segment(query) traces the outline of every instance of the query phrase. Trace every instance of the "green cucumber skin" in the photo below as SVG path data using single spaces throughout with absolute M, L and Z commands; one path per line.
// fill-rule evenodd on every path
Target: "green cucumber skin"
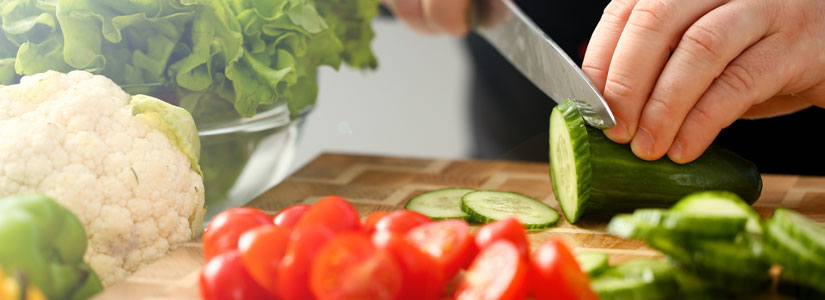
M 635 156 L 629 146 L 616 143 L 608 139 L 600 130 L 587 126 L 589 140 L 591 165 L 592 170 L 589 200 L 585 206 L 589 212 L 606 213 L 624 212 L 643 207 L 669 207 L 685 196 L 695 192 L 710 190 L 726 190 L 736 193 L 750 205 L 759 198 L 762 188 L 762 178 L 755 165 L 730 151 L 713 145 L 698 159 L 690 163 L 681 165 L 664 158 L 654 161 L 645 161 Z

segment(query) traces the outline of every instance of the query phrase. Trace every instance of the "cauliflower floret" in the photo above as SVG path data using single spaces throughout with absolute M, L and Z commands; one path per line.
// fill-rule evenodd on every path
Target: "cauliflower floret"
M 197 161 L 199 145 L 191 116 L 152 98 L 141 96 L 131 97 L 108 78 L 82 71 L 74 71 L 67 74 L 49 72 L 22 78 L 20 84 L 0 88 L 0 197 L 21 193 L 40 192 L 52 197 L 75 213 L 84 224 L 89 241 L 85 259 L 100 276 L 105 286 L 120 280 L 140 267 L 161 257 L 177 246 L 201 232 L 204 201 L 204 187 Z M 178 120 L 169 120 L 161 110 L 176 110 Z M 147 111 L 137 108 L 139 99 L 155 106 Z

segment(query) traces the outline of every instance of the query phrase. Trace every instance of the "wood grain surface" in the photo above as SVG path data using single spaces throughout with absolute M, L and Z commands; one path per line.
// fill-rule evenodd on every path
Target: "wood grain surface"
M 331 194 L 341 195 L 352 202 L 362 216 L 378 210 L 392 210 L 402 208 L 410 198 L 423 192 L 445 187 L 467 187 L 479 189 L 492 189 L 519 192 L 545 202 L 558 209 L 553 193 L 546 164 L 503 161 L 465 161 L 418 159 L 339 154 L 323 154 L 248 205 L 273 213 L 289 205 L 301 203 L 312 204 L 322 197 Z M 201 244 L 197 239 L 178 248 L 162 259 L 144 268 L 100 294 L 96 299 L 141 299 L 146 300 L 199 299 L 197 285 L 200 268 L 204 262 L 201 253 Z M 821 223 L 825 223 L 825 177 L 810 177 L 786 175 L 763 175 L 764 186 L 762 196 L 753 206 L 762 217 L 769 217 L 777 206 L 793 208 Z M 597 251 L 611 254 L 611 263 L 618 263 L 634 257 L 654 257 L 660 255 L 640 241 L 625 240 L 605 234 L 605 221 L 583 221 L 573 226 L 563 219 L 556 227 L 528 234 L 533 247 L 552 237 L 562 237 L 578 252 Z

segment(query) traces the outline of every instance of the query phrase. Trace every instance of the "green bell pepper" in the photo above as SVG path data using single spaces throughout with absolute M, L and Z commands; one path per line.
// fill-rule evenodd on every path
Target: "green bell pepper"
M 78 218 L 67 209 L 46 196 L 38 195 L 19 195 L 0 199 L 0 267 L 10 272 L 19 272 L 25 275 L 27 281 L 40 289 L 50 300 L 71 299 L 87 299 L 101 290 L 102 286 L 98 276 L 83 260 L 87 244 L 85 231 Z

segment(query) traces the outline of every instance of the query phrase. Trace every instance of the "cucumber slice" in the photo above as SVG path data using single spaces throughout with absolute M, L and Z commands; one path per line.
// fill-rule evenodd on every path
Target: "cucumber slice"
M 760 221 L 759 215 L 745 202 L 736 194 L 727 191 L 704 191 L 690 194 L 682 199 L 671 208 L 672 211 L 680 212 L 685 214 L 696 215 L 711 218 L 731 218 L 742 217 L 747 218 L 747 222 L 745 226 L 746 231 L 756 234 L 761 234 L 763 230 Z M 726 228 L 721 224 L 716 227 L 721 231 L 733 231 L 734 227 Z M 730 221 L 720 221 L 723 222 L 732 222 Z
M 477 191 L 466 194 L 462 197 L 461 206 L 462 211 L 468 214 L 470 219 L 474 221 L 483 223 L 492 222 L 509 217 L 514 217 L 520 221 L 527 229 L 542 229 L 553 225 L 559 220 L 559 214 L 555 209 L 544 203 L 532 198 L 518 193 L 497 191 Z
M 628 214 L 618 214 L 611 219 L 607 226 L 607 232 L 618 237 L 630 239 L 646 239 L 652 235 L 656 229 L 656 224 L 651 223 L 643 218 L 636 218 L 632 215 Z
M 787 234 L 777 222 L 773 218 L 767 222 L 765 229 L 765 239 L 767 243 L 766 252 L 771 260 L 783 266 L 782 279 L 787 280 L 809 286 L 822 292 L 825 292 L 825 261 L 823 261 L 823 257 L 806 248 L 804 244 Z
M 568 100 L 559 104 L 553 109 L 550 119 L 549 142 L 550 155 L 549 155 L 551 180 L 556 198 L 565 216 L 571 224 L 579 219 L 590 196 L 591 170 L 589 138 L 585 122 L 574 103 Z
M 466 188 L 444 188 L 420 194 L 409 200 L 404 209 L 415 211 L 423 214 L 435 220 L 444 219 L 465 219 L 469 216 L 461 210 L 461 197 L 469 193 L 477 190 Z
M 639 300 L 672 299 L 673 292 L 661 287 L 655 282 L 642 279 L 628 279 L 605 276 L 601 276 L 591 281 L 590 286 L 593 291 L 603 300 L 623 300 L 627 299 L 632 300 L 638 299 Z
M 676 295 L 678 288 L 673 266 L 662 260 L 641 258 L 642 259 L 634 259 L 610 268 L 600 275 L 591 281 L 591 288 L 598 294 L 601 299 L 673 299 Z
M 743 230 L 746 224 L 747 218 L 743 216 L 734 216 L 711 214 L 707 214 L 692 212 L 684 212 L 672 210 L 651 208 L 649 209 L 637 209 L 633 214 L 633 218 L 674 234 L 680 234 L 687 237 L 698 238 L 724 238 L 731 239 Z
M 775 212 L 772 218 L 774 224 L 785 231 L 789 235 L 805 246 L 806 248 L 815 253 L 825 262 L 825 225 L 820 224 L 792 210 L 782 208 L 778 208 Z
M 600 253 L 589 252 L 587 253 L 577 253 L 575 256 L 581 270 L 585 273 L 591 278 L 597 276 L 609 268 L 609 258 L 608 254 Z

